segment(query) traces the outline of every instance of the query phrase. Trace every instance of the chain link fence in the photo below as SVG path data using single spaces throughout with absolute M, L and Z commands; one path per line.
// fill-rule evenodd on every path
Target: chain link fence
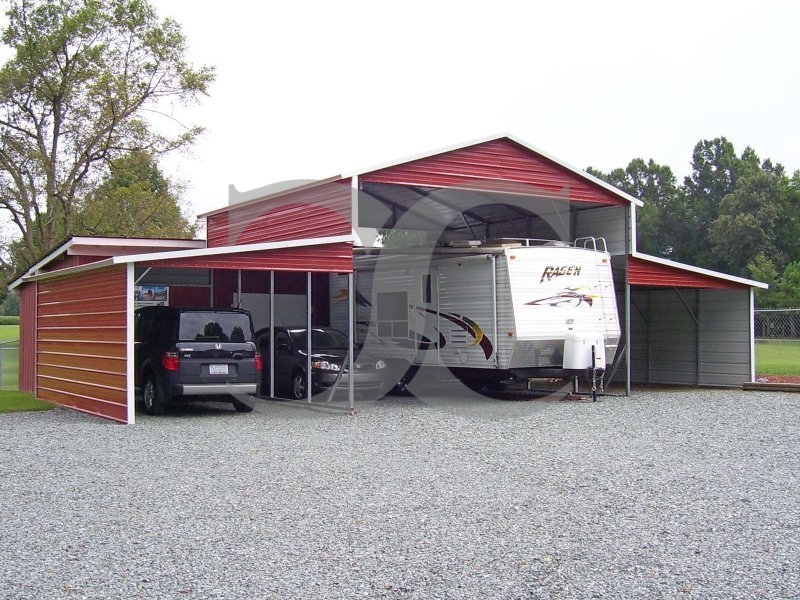
M 0 343 L 0 390 L 9 391 L 14 391 L 18 390 L 19 373 L 19 342 L 15 340 L 10 342 L 4 342 Z
M 788 381 L 800 383 L 800 308 L 786 308 L 784 309 L 759 309 L 755 311 L 756 369 L 758 378 L 766 378 L 772 380 L 784 378 Z

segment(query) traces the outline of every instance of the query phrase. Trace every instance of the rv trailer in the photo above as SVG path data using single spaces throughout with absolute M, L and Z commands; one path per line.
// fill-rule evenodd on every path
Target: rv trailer
M 610 257 L 603 238 L 581 238 L 572 243 L 540 240 L 503 240 L 484 242 L 466 242 L 424 250 L 383 250 L 378 253 L 355 256 L 355 299 L 356 343 L 391 361 L 399 375 L 398 386 L 401 390 L 420 366 L 443 368 L 473 389 L 499 387 L 504 380 L 540 377 L 570 377 L 601 374 L 613 360 L 621 337 Z M 331 324 L 347 330 L 347 277 L 331 276 Z

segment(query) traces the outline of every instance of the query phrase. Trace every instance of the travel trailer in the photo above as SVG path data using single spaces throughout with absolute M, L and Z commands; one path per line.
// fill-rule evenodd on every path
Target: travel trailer
M 503 240 L 484 242 L 458 242 L 431 250 L 387 250 L 355 257 L 355 297 L 356 343 L 393 362 L 401 376 L 398 380 L 401 389 L 421 366 L 444 368 L 471 388 L 498 388 L 505 380 L 539 377 L 566 377 L 602 373 L 613 360 L 621 337 L 610 257 L 603 238 L 581 238 L 572 243 L 538 240 Z M 331 279 L 331 324 L 346 331 L 348 316 L 347 278 L 335 275 Z

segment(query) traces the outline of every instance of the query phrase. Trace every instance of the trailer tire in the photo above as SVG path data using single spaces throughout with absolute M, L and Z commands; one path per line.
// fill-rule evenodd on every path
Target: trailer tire
M 458 379 L 462 382 L 461 383 L 471 390 L 475 392 L 479 392 L 484 388 L 484 383 L 482 379 L 478 377 L 470 376 L 463 376 Z

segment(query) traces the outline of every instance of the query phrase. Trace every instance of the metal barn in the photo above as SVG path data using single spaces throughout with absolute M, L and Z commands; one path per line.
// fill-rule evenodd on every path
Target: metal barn
M 132 367 L 132 320 L 135 284 L 169 282 L 176 290 L 169 303 L 188 305 L 227 305 L 246 294 L 307 294 L 308 317 L 323 325 L 328 317 L 325 278 L 328 273 L 353 273 L 353 246 L 373 244 L 377 228 L 421 231 L 433 239 L 540 238 L 570 240 L 585 236 L 605 237 L 612 256 L 624 338 L 610 375 L 630 388 L 634 382 L 738 387 L 754 378 L 753 290 L 762 284 L 637 253 L 635 241 L 635 212 L 641 201 L 511 136 L 499 136 L 327 180 L 265 187 L 242 193 L 231 186 L 228 205 L 206 214 L 207 240 L 136 240 L 73 238 L 31 268 L 9 286 L 19 292 L 21 312 L 20 388 L 68 407 L 128 423 L 135 421 Z

